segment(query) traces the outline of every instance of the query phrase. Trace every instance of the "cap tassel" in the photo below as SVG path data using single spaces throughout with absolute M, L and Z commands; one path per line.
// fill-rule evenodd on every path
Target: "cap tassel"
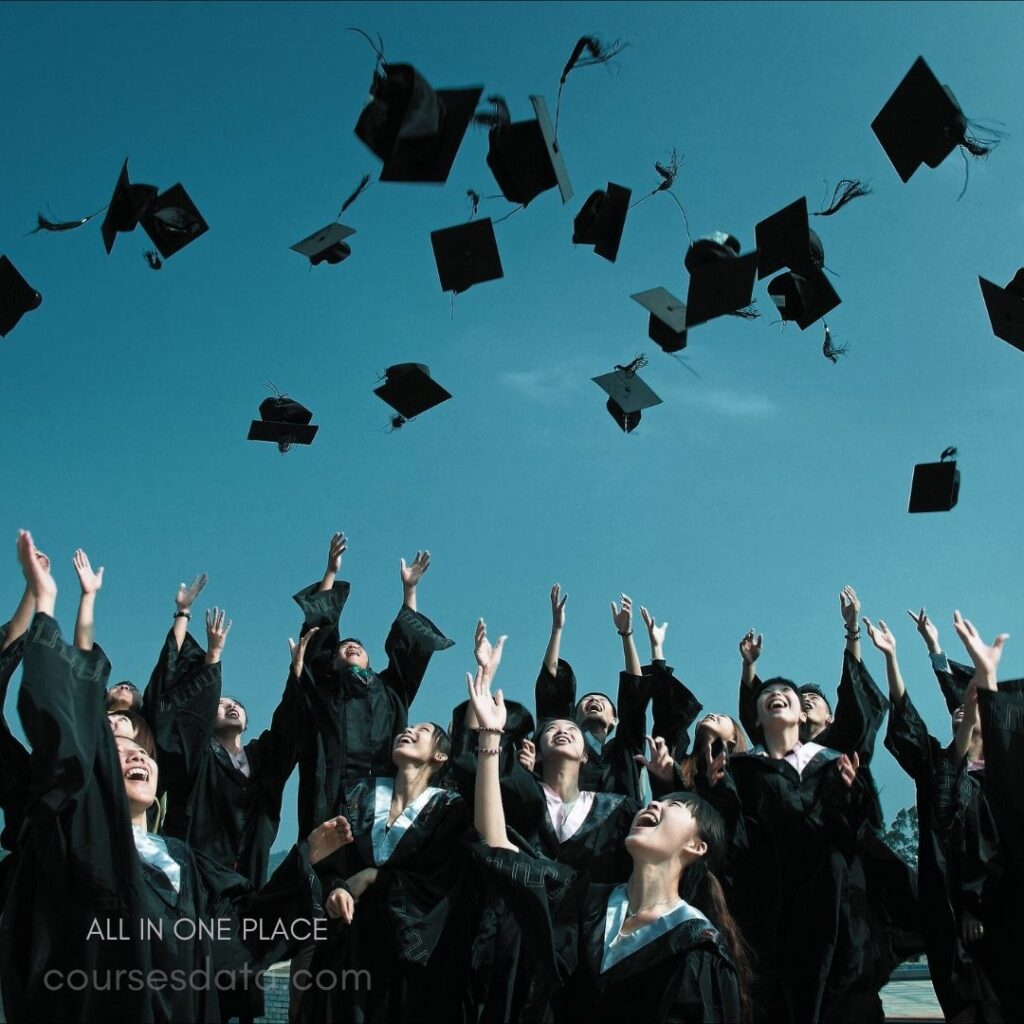
M 51 220 L 40 213 L 37 214 L 37 227 L 27 234 L 37 233 L 41 231 L 52 232 L 64 232 L 76 229 L 88 223 L 97 216 L 108 208 L 105 206 L 94 213 L 78 220 L 66 221 L 57 221 Z
M 482 197 L 479 193 L 472 189 L 467 189 L 467 196 L 471 204 L 470 220 L 472 220 L 476 217 Z
M 638 354 L 631 362 L 625 365 L 615 365 L 614 369 L 621 371 L 627 378 L 632 378 L 641 369 L 647 365 L 647 360 L 644 355 Z
M 395 414 L 390 417 L 388 433 L 394 432 L 402 428 L 409 420 L 401 414 Z
M 956 460 L 958 452 L 956 446 L 949 446 L 940 454 L 940 461 L 944 462 L 948 460 Z
M 833 343 L 832 334 L 826 323 L 824 325 L 824 341 L 822 349 L 823 355 L 834 364 L 838 363 L 838 358 L 844 355 L 849 351 L 849 344 L 841 344 L 837 345 Z
M 384 55 L 383 48 L 384 44 L 380 33 L 377 34 L 377 43 L 375 44 L 371 37 L 363 30 L 358 28 L 350 27 L 346 30 L 362 36 L 370 46 L 377 58 L 378 64 L 382 66 L 387 63 Z
M 756 307 L 756 300 L 742 308 L 733 311 L 726 315 L 746 320 L 754 320 L 759 319 L 761 315 L 759 311 Z
M 162 270 L 163 262 L 156 250 L 149 249 L 143 252 L 142 254 L 148 265 L 153 270 L 157 271 Z
M 560 110 L 561 95 L 568 76 L 575 68 L 608 63 L 622 52 L 628 44 L 617 39 L 606 45 L 596 35 L 580 36 L 561 74 L 556 101 L 556 112 L 554 126 L 554 149 L 558 148 L 557 140 Z
M 831 201 L 826 209 L 815 213 L 814 215 L 823 217 L 832 216 L 849 203 L 858 198 L 873 193 L 870 185 L 855 179 L 844 179 L 839 180 L 832 193 Z
M 495 94 L 487 97 L 486 101 L 493 108 L 489 111 L 476 112 L 473 117 L 472 123 L 478 126 L 486 126 L 490 128 L 497 128 L 511 123 L 511 115 L 507 102 L 502 96 Z
M 371 181 L 371 176 L 368 174 L 364 174 L 355 190 L 346 198 L 341 207 L 337 216 L 336 220 L 339 220 L 344 213 L 369 186 Z
M 666 192 L 672 199 L 677 206 L 683 218 L 689 244 L 693 244 L 686 212 L 681 202 L 672 190 L 682 164 L 682 158 L 673 146 L 666 163 L 655 161 L 654 166 L 656 172 L 663 180 L 648 193 L 631 204 L 629 210 L 660 192 Z

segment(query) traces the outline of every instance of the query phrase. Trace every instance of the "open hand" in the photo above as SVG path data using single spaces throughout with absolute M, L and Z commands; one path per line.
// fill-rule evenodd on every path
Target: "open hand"
M 876 626 L 866 617 L 862 618 L 870 639 L 874 646 L 886 656 L 891 657 L 895 655 L 896 647 L 895 638 L 884 620 L 879 620 Z
M 649 635 L 652 646 L 660 647 L 664 642 L 668 625 L 667 621 L 658 627 L 655 619 L 645 607 L 641 606 L 641 614 Z
M 861 604 L 852 586 L 845 586 L 840 593 L 839 598 L 841 614 L 848 632 L 855 632 L 860 614 Z
M 763 645 L 763 634 L 755 634 L 755 630 L 752 627 L 744 636 L 739 643 L 739 652 L 743 661 L 749 665 L 755 664 L 761 654 Z
M 228 633 L 232 625 L 231 620 L 227 619 L 225 610 L 214 607 L 206 612 L 205 621 L 208 642 L 207 647 L 207 655 L 219 654 L 223 651 Z
M 87 554 L 81 549 L 76 549 L 73 558 L 73 564 L 79 579 L 82 593 L 84 595 L 97 593 L 102 588 L 104 568 L 100 567 L 95 573 L 92 569 Z
M 18 557 L 28 588 L 38 603 L 40 598 L 49 599 L 50 605 L 57 594 L 57 588 L 50 571 L 48 559 L 45 563 L 39 559 L 30 531 L 19 529 L 17 544 Z
M 1009 638 L 1009 634 L 999 634 L 991 645 L 986 645 L 972 623 L 962 617 L 960 611 L 954 611 L 954 627 L 975 666 L 975 678 L 980 688 L 997 689 L 996 674 L 1005 641 Z
M 632 605 L 631 600 L 626 594 L 621 594 L 621 611 L 618 605 L 614 601 L 610 603 L 613 623 L 620 634 L 628 633 L 632 628 Z
M 204 588 L 208 580 L 207 574 L 201 573 L 193 578 L 190 584 L 181 583 L 175 600 L 178 611 L 189 611 L 195 600 Z
M 312 638 L 318 631 L 320 627 L 313 627 L 301 636 L 298 644 L 290 637 L 288 641 L 291 658 L 292 673 L 297 678 L 301 677 L 304 667 L 304 660 L 307 646 Z
M 408 566 L 403 558 L 401 561 L 400 573 L 403 585 L 406 589 L 414 589 L 418 584 L 429 567 L 430 561 L 430 552 L 425 550 L 417 552 L 413 561 Z
M 475 630 L 474 643 L 474 653 L 478 665 L 485 675 L 488 685 L 495 675 L 500 664 L 504 644 L 508 636 L 500 636 L 495 644 L 491 644 L 486 634 L 486 622 L 481 618 L 478 622 Z
M 327 563 L 327 572 L 336 575 L 340 570 L 343 556 L 347 548 L 347 539 L 343 532 L 336 532 L 332 536 L 329 546 L 329 551 Z
M 556 630 L 560 630 L 564 628 L 565 622 L 565 605 L 568 598 L 568 594 L 560 596 L 560 585 L 556 583 L 551 587 L 550 596 L 552 616 L 552 628 Z
M 921 607 L 920 612 L 916 614 L 908 608 L 908 614 L 915 623 L 917 630 L 925 641 L 929 651 L 934 652 L 940 650 L 938 631 L 934 624 L 927 616 L 925 608 Z
M 492 730 L 503 731 L 507 718 L 507 712 L 501 690 L 492 695 L 490 691 L 490 681 L 483 668 L 478 668 L 475 677 L 467 673 L 467 679 L 470 701 L 481 730 Z
M 634 755 L 635 761 L 647 768 L 651 775 L 665 782 L 672 782 L 675 777 L 675 764 L 665 740 L 661 737 L 655 738 L 649 735 L 645 737 L 648 746 L 649 756 Z

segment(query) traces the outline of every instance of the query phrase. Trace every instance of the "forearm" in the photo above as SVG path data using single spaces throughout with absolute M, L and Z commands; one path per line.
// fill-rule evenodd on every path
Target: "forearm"
M 188 629 L 189 619 L 187 615 L 183 614 L 179 614 L 173 619 L 172 628 L 172 634 L 178 651 L 180 652 L 184 643 Z
M 550 635 L 547 647 L 544 656 L 544 666 L 547 672 L 553 676 L 557 674 L 560 649 L 560 643 L 562 630 L 561 627 L 553 626 Z
M 417 612 L 417 607 L 416 586 L 403 585 L 403 603 L 410 611 Z
M 741 686 L 748 688 L 752 687 L 756 678 L 756 662 L 750 662 L 745 659 L 741 659 L 741 675 L 740 680 Z
M 88 651 L 92 650 L 94 642 L 95 624 L 94 620 L 95 598 L 95 593 L 82 593 L 79 604 L 74 633 L 74 646 L 81 650 Z
M 30 591 L 26 588 L 18 605 L 9 623 L 3 646 L 5 650 L 26 632 L 33 616 L 35 603 Z
M 890 698 L 894 702 L 902 703 L 906 690 L 895 653 L 885 655 L 886 669 Z
M 210 646 L 206 653 L 204 661 L 206 665 L 215 665 L 220 663 L 222 652 L 222 648 L 213 646 Z
M 633 638 L 631 629 L 627 634 L 621 636 L 623 647 L 625 670 L 626 673 L 633 676 L 640 676 L 642 672 L 640 661 Z
M 490 847 L 505 848 L 509 846 L 507 838 L 505 816 L 501 798 L 498 749 L 501 736 L 494 733 L 481 732 L 479 736 L 479 742 L 474 800 L 474 824 L 485 843 Z
M 973 732 L 978 723 L 978 717 L 977 704 L 971 711 L 966 709 L 960 724 L 957 729 L 955 736 L 955 754 L 958 765 L 967 755 L 969 750 Z
M 846 626 L 846 642 L 845 649 L 849 653 L 858 661 L 862 661 L 862 655 L 859 624 L 855 622 L 852 626 L 848 624 Z
M 333 588 L 337 573 L 331 569 L 328 569 L 325 573 L 317 589 L 317 592 L 329 591 Z

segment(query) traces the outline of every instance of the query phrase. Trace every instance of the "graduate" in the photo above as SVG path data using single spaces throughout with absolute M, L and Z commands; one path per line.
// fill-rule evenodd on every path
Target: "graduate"
M 442 785 L 451 749 L 448 734 L 438 724 L 425 722 L 407 726 L 396 736 L 392 749 L 393 774 L 361 781 L 348 790 L 347 807 L 354 841 L 317 866 L 327 896 L 325 907 L 331 922 L 328 941 L 315 946 L 307 977 L 318 980 L 309 986 L 293 973 L 293 993 L 299 1001 L 293 1019 L 300 1021 L 419 1021 L 428 1013 L 434 1019 L 449 1020 L 458 1012 L 468 980 L 469 942 L 462 891 L 468 854 L 463 839 L 468 823 L 467 807 L 457 792 Z
M 247 729 L 247 712 L 240 700 L 222 694 L 222 656 L 231 624 L 221 609 L 206 612 L 207 650 L 203 650 L 188 632 L 192 605 L 207 582 L 203 573 L 188 586 L 182 583 L 176 595 L 173 622 L 145 692 L 143 707 L 154 732 L 167 806 L 164 832 L 185 841 L 230 870 L 240 873 L 257 888 L 265 882 L 272 845 L 279 829 L 283 790 L 297 763 L 308 711 L 294 670 L 289 672 L 283 695 L 268 728 L 244 744 L 242 738 Z M 292 646 L 292 665 L 301 667 L 307 638 Z
M 125 737 L 113 737 L 103 709 L 104 677 L 94 653 L 66 644 L 53 614 L 57 590 L 52 577 L 38 560 L 30 533 L 19 531 L 18 556 L 35 601 L 36 612 L 26 637 L 19 714 L 32 749 L 31 783 L 23 836 L 23 850 L 0 925 L 0 973 L 7 1019 L 71 1022 L 172 1022 L 221 1020 L 217 971 L 257 970 L 286 954 L 299 936 L 313 929 L 312 908 L 321 895 L 312 866 L 348 838 L 344 819 L 328 821 L 292 850 L 266 887 L 257 894 L 243 877 L 228 872 L 178 840 L 149 834 L 145 816 L 156 798 L 159 768 L 140 746 Z
M 549 640 L 535 686 L 536 721 L 539 729 L 548 721 L 558 719 L 575 721 L 583 733 L 588 755 L 581 774 L 582 788 L 596 792 L 615 792 L 634 799 L 641 798 L 641 781 L 636 756 L 643 755 L 647 704 L 650 697 L 650 681 L 643 676 L 633 637 L 631 599 L 621 594 L 621 609 L 615 601 L 611 603 L 612 621 L 622 641 L 625 669 L 620 675 L 616 706 L 606 694 L 595 691 L 586 693 L 577 700 L 577 684 L 571 665 L 559 657 L 561 638 L 565 623 L 565 606 L 568 598 L 556 583 L 550 593 L 552 624 Z
M 863 619 L 872 643 L 884 655 L 892 708 L 885 744 L 915 784 L 919 834 L 918 859 L 919 888 L 926 950 L 932 982 L 947 1021 L 1003 1021 L 991 975 L 990 948 L 985 941 L 985 920 L 992 917 L 1002 871 L 997 830 L 976 768 L 984 760 L 976 700 L 971 713 L 953 716 L 954 741 L 945 747 L 931 735 L 906 691 L 896 654 L 896 639 L 883 620 L 875 624 Z
M 326 571 L 321 581 L 294 595 L 305 616 L 302 637 L 316 629 L 305 654 L 302 688 L 308 708 L 299 773 L 298 821 L 300 834 L 344 807 L 346 787 L 372 778 L 393 775 L 395 770 L 391 754 L 394 738 L 407 727 L 408 713 L 434 652 L 454 645 L 417 607 L 417 587 L 430 565 L 429 551 L 418 552 L 410 565 L 401 559 L 400 573 L 404 600 L 385 642 L 388 664 L 380 673 L 370 667 L 368 654 L 361 641 L 353 637 L 339 639 L 339 619 L 350 591 L 349 583 L 336 580 L 348 542 L 343 533 L 331 537 Z
M 513 1020 L 551 1020 L 551 1005 L 562 983 L 580 967 L 589 984 L 573 987 L 574 998 L 563 1007 L 567 1020 L 597 1022 L 628 1019 L 689 1022 L 737 1021 L 743 1019 L 744 989 L 748 972 L 742 943 L 712 870 L 726 843 L 723 822 L 712 808 L 695 795 L 677 794 L 663 801 L 655 801 L 636 814 L 624 843 L 633 865 L 629 880 L 619 885 L 591 883 L 567 867 L 537 856 L 506 826 L 497 767 L 506 714 L 501 690 L 492 696 L 490 690 L 496 660 L 487 672 L 483 667 L 469 680 L 470 696 L 481 727 L 474 821 L 483 843 L 473 850 L 480 870 L 500 886 L 524 933 L 530 936 Z
M 804 1024 L 824 1020 L 832 1006 L 838 1006 L 857 974 L 861 954 L 846 941 L 841 921 L 849 915 L 850 859 L 855 855 L 858 831 L 871 802 L 857 773 L 858 760 L 813 742 L 801 743 L 799 735 L 804 716 L 797 686 L 786 679 L 766 680 L 755 700 L 757 735 L 761 742 L 749 751 L 728 757 L 724 750 L 710 762 L 699 788 L 726 819 L 731 845 L 727 866 L 729 903 L 756 957 L 759 982 L 755 998 L 755 1020 Z

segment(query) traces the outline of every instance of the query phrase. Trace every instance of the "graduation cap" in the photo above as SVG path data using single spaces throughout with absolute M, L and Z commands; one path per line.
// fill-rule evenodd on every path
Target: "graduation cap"
M 139 222 L 163 258 L 167 259 L 210 229 L 182 185 L 178 183 L 156 197 L 146 209 Z
M 949 87 L 940 83 L 923 58 L 919 56 L 870 125 L 902 181 L 907 183 L 922 163 L 933 169 L 938 167 L 956 147 L 963 145 L 975 156 L 985 155 L 992 148 L 968 137 L 968 121 Z
M 686 323 L 691 327 L 747 307 L 751 304 L 759 257 L 757 251 L 739 256 L 740 244 L 732 235 L 717 233 L 709 237 L 696 241 L 689 248 L 684 263 L 690 274 L 686 306 Z
M 282 453 L 286 453 L 293 444 L 310 445 L 318 430 L 318 426 L 311 424 L 312 412 L 286 395 L 276 395 L 266 399 L 260 404 L 259 409 L 261 420 L 252 420 L 247 440 L 275 442 Z
M 950 447 L 943 451 L 939 462 L 915 465 L 908 510 L 912 513 L 950 511 L 957 503 L 960 485 L 960 475 L 956 463 L 956 447 Z
M 158 193 L 156 186 L 130 183 L 128 172 L 128 159 L 126 158 L 118 178 L 101 227 L 101 233 L 107 254 L 111 253 L 117 232 L 130 232 L 135 229 L 146 210 L 157 197 Z
M 431 242 L 438 271 L 442 290 L 457 293 L 467 290 L 472 285 L 502 278 L 503 272 L 491 218 L 485 218 L 431 232 Z
M 448 391 L 431 378 L 429 368 L 426 364 L 414 363 L 403 363 L 387 367 L 384 384 L 374 389 L 374 393 L 399 413 L 401 422 L 395 423 L 396 427 L 408 420 L 452 398 Z
M 0 260 L 0 336 L 5 337 L 17 324 L 24 314 L 38 308 L 43 297 L 27 283 L 6 255 L 1 255 Z
M 994 333 L 998 337 L 1019 349 L 1024 350 L 1024 268 L 1020 268 L 1005 288 L 1001 288 L 979 275 L 979 282 Z
M 557 186 L 564 204 L 572 198 L 573 191 L 544 99 L 540 96 L 529 96 L 536 116 L 533 120 L 517 122 L 498 123 L 489 130 L 487 162 L 503 195 L 510 201 L 525 206 L 541 193 Z
M 810 270 L 803 273 L 790 272 L 780 275 L 769 282 L 767 291 L 780 312 L 783 321 L 794 322 L 803 330 L 820 319 L 842 302 L 824 272 L 820 270 Z
M 667 353 L 671 354 L 685 349 L 687 342 L 687 309 L 685 304 L 665 289 L 660 287 L 633 294 L 631 298 L 649 311 L 648 336 Z
M 642 410 L 662 404 L 662 400 L 638 375 L 637 370 L 647 361 L 640 357 L 626 366 L 617 366 L 613 372 L 592 378 L 609 396 L 606 406 L 609 413 L 623 431 L 628 434 L 640 423 Z
M 758 223 L 755 228 L 756 247 L 758 251 L 758 277 L 762 279 L 783 268 L 799 271 L 820 268 L 824 263 L 824 250 L 819 236 L 810 228 L 806 197 L 802 197 Z
M 609 182 L 606 190 L 597 190 L 592 193 L 574 220 L 573 244 L 593 245 L 596 253 L 611 262 L 615 262 L 619 247 L 631 196 L 631 189 Z
M 374 72 L 370 98 L 359 117 L 354 133 L 384 162 L 380 175 L 381 181 L 445 183 L 483 90 L 481 86 L 435 91 L 412 65 L 381 62 Z
M 343 240 L 355 233 L 356 230 L 336 222 L 332 223 L 290 247 L 294 251 L 309 258 L 311 265 L 315 266 L 324 262 L 333 265 L 339 264 L 351 255 L 351 247 Z

